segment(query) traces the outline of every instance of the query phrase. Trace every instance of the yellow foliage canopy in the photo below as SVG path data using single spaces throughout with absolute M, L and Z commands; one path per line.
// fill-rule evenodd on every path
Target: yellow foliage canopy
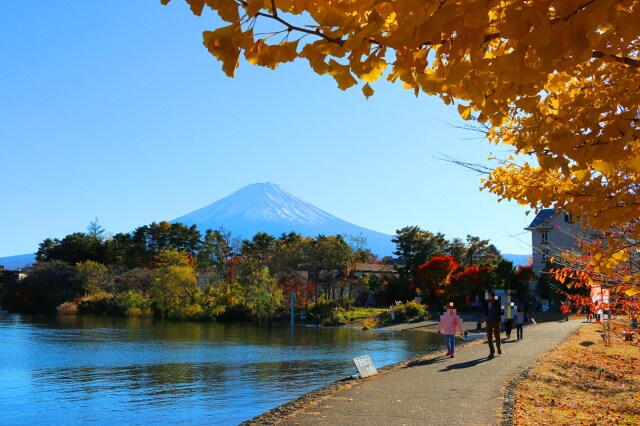
M 488 124 L 487 140 L 511 146 L 515 154 L 530 156 L 534 161 L 519 167 L 510 161 L 499 162 L 483 185 L 501 198 L 510 199 L 537 209 L 551 205 L 573 212 L 585 225 L 603 230 L 639 219 L 638 183 L 640 176 L 640 2 L 631 0 L 362 0 L 186 0 L 198 16 L 206 4 L 230 25 L 203 33 L 206 48 L 223 63 L 223 72 L 233 77 L 242 50 L 249 63 L 274 68 L 281 63 L 305 57 L 315 73 L 332 75 L 342 91 L 363 82 L 362 92 L 367 98 L 375 93 L 370 85 L 383 77 L 417 93 L 437 94 L 448 104 L 458 102 L 461 117 Z M 254 26 L 265 20 L 282 26 L 267 38 L 255 39 Z M 640 230 L 637 226 L 630 237 L 640 240 Z

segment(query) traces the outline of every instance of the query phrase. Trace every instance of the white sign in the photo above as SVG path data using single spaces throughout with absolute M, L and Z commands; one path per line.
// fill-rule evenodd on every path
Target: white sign
M 369 355 L 357 357 L 352 359 L 362 379 L 363 378 L 371 376 L 378 374 L 378 371 Z

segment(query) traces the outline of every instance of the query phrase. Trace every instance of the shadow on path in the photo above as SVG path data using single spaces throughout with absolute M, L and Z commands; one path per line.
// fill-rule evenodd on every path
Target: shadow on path
M 402 368 L 407 368 L 423 366 L 439 363 L 444 362 L 449 359 L 449 356 L 448 356 L 443 355 L 438 357 L 430 359 L 424 360 L 418 360 L 409 362 L 406 366 Z
M 490 360 L 490 358 L 486 357 L 482 358 L 481 358 L 474 360 L 464 362 L 455 364 L 451 364 L 446 367 L 446 368 L 439 370 L 441 372 L 453 370 L 458 369 L 469 368 L 474 367 L 482 363 L 486 362 Z

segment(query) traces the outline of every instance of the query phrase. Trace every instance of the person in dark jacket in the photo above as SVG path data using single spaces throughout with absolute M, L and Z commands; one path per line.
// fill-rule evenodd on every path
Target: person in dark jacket
M 485 316 L 487 338 L 490 351 L 489 358 L 493 358 L 495 355 L 495 351 L 493 341 L 494 338 L 498 354 L 502 354 L 501 347 L 500 333 L 502 309 L 499 299 L 496 299 L 494 293 L 490 291 L 487 296 L 487 301 L 484 312 Z

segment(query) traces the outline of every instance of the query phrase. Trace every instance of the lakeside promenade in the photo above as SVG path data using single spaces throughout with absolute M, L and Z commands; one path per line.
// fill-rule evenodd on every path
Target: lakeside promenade
M 294 401 L 251 420 L 246 424 L 307 425 L 445 425 L 492 425 L 511 424 L 512 402 L 509 398 L 515 379 L 522 375 L 539 357 L 577 331 L 584 324 L 580 318 L 567 321 L 556 321 L 524 326 L 524 340 L 516 341 L 514 329 L 510 340 L 502 339 L 502 354 L 492 359 L 487 358 L 489 352 L 486 337 L 457 348 L 455 358 L 444 357 L 444 345 L 441 353 L 429 354 L 392 367 L 373 377 L 336 383 L 330 391 Z

